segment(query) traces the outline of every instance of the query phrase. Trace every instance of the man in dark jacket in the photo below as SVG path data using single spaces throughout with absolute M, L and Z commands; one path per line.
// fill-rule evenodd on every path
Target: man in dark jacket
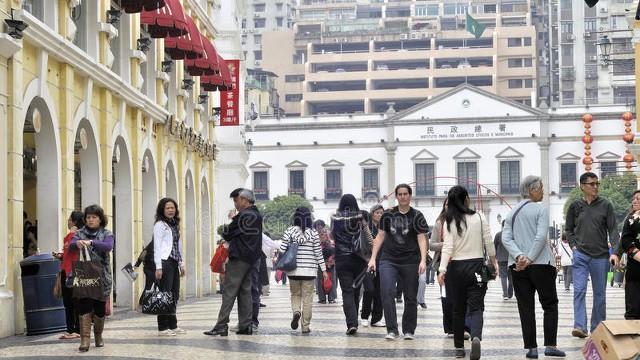
M 609 266 L 609 242 L 614 248 L 618 247 L 619 237 L 613 205 L 607 200 L 598 196 L 599 181 L 597 175 L 588 171 L 580 176 L 580 187 L 584 196 L 573 202 L 568 209 L 566 219 L 566 231 L 569 243 L 573 251 L 574 313 L 574 328 L 571 334 L 575 337 L 583 338 L 587 337 L 587 329 L 586 296 L 587 282 L 590 275 L 593 291 L 593 305 L 591 315 L 591 326 L 589 330 L 593 331 L 601 321 L 606 320 L 606 283 Z
M 251 275 L 253 267 L 260 256 L 262 243 L 262 217 L 254 203 L 255 199 L 253 192 L 247 189 L 238 188 L 229 195 L 233 199 L 237 214 L 232 217 L 232 222 L 224 227 L 223 237 L 229 244 L 229 260 L 225 267 L 224 292 L 217 322 L 211 330 L 204 332 L 205 335 L 220 336 L 228 336 L 228 330 L 229 316 L 236 298 L 238 302 L 238 316 L 239 326 L 236 334 L 252 335 L 252 312 Z
M 501 281 L 503 297 L 503 300 L 507 300 L 512 298 L 513 294 L 513 286 L 511 273 L 508 268 L 509 253 L 502 244 L 502 230 L 495 235 L 494 240 L 494 245 L 496 253 L 496 259 L 498 263 L 499 270 L 499 274 Z M 504 227 L 504 219 L 501 226 Z

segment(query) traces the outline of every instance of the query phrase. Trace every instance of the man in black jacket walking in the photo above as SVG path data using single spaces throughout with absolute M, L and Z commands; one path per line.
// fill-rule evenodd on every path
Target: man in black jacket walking
M 237 214 L 232 218 L 232 222 L 224 227 L 223 236 L 224 240 L 229 242 L 229 260 L 226 266 L 222 304 L 219 313 L 217 322 L 211 330 L 204 332 L 205 335 L 218 336 L 228 336 L 228 330 L 229 316 L 236 298 L 238 302 L 238 316 L 239 326 L 236 334 L 252 335 L 252 312 L 251 275 L 253 266 L 260 257 L 262 242 L 262 217 L 255 205 L 255 198 L 252 191 L 242 188 L 238 188 L 229 195 L 233 199 Z

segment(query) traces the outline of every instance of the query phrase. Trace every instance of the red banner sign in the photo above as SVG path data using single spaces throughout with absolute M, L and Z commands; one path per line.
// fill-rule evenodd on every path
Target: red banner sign
M 231 75 L 232 85 L 232 91 L 220 91 L 220 126 L 238 126 L 240 118 L 239 109 L 239 103 L 241 99 L 239 95 L 239 82 L 240 60 L 225 60 L 227 66 Z

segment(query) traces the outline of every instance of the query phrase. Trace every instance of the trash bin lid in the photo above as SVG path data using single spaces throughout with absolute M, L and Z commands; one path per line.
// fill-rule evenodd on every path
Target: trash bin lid
M 46 253 L 42 254 L 39 254 L 30 256 L 20 261 L 20 266 L 30 265 L 30 264 L 46 262 L 57 261 L 59 261 L 50 254 Z

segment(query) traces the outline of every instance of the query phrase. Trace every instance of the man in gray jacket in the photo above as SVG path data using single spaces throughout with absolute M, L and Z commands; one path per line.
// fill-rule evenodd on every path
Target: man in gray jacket
M 524 347 L 528 350 L 526 358 L 538 358 L 536 334 L 535 297 L 536 291 L 544 313 L 544 334 L 545 356 L 565 357 L 565 353 L 557 348 L 558 308 L 558 300 L 555 283 L 556 276 L 555 259 L 547 243 L 547 230 L 549 222 L 548 210 L 540 203 L 544 195 L 543 183 L 540 177 L 530 175 L 525 178 L 520 185 L 520 194 L 525 199 L 518 203 L 506 217 L 502 235 L 502 243 L 509 253 L 509 260 L 515 294 L 518 304 L 524 343 Z
M 595 329 L 600 322 L 606 320 L 606 283 L 609 266 L 609 242 L 612 248 L 617 248 L 619 236 L 613 205 L 607 200 L 598 196 L 599 183 L 597 175 L 591 172 L 586 172 L 580 176 L 580 188 L 584 196 L 573 202 L 567 211 L 565 228 L 569 244 L 573 251 L 574 313 L 574 328 L 572 332 L 573 337 L 585 338 L 587 334 L 586 294 L 587 282 L 590 275 L 593 289 L 593 305 L 591 315 L 591 332 Z
M 503 297 L 504 301 L 511 299 L 513 296 L 513 283 L 512 276 L 508 268 L 509 253 L 503 245 L 502 242 L 502 230 L 495 234 L 494 241 L 494 245 L 496 253 L 496 259 L 498 263 L 499 276 L 501 281 Z M 505 221 L 503 219 L 502 224 L 502 228 L 504 228 Z

